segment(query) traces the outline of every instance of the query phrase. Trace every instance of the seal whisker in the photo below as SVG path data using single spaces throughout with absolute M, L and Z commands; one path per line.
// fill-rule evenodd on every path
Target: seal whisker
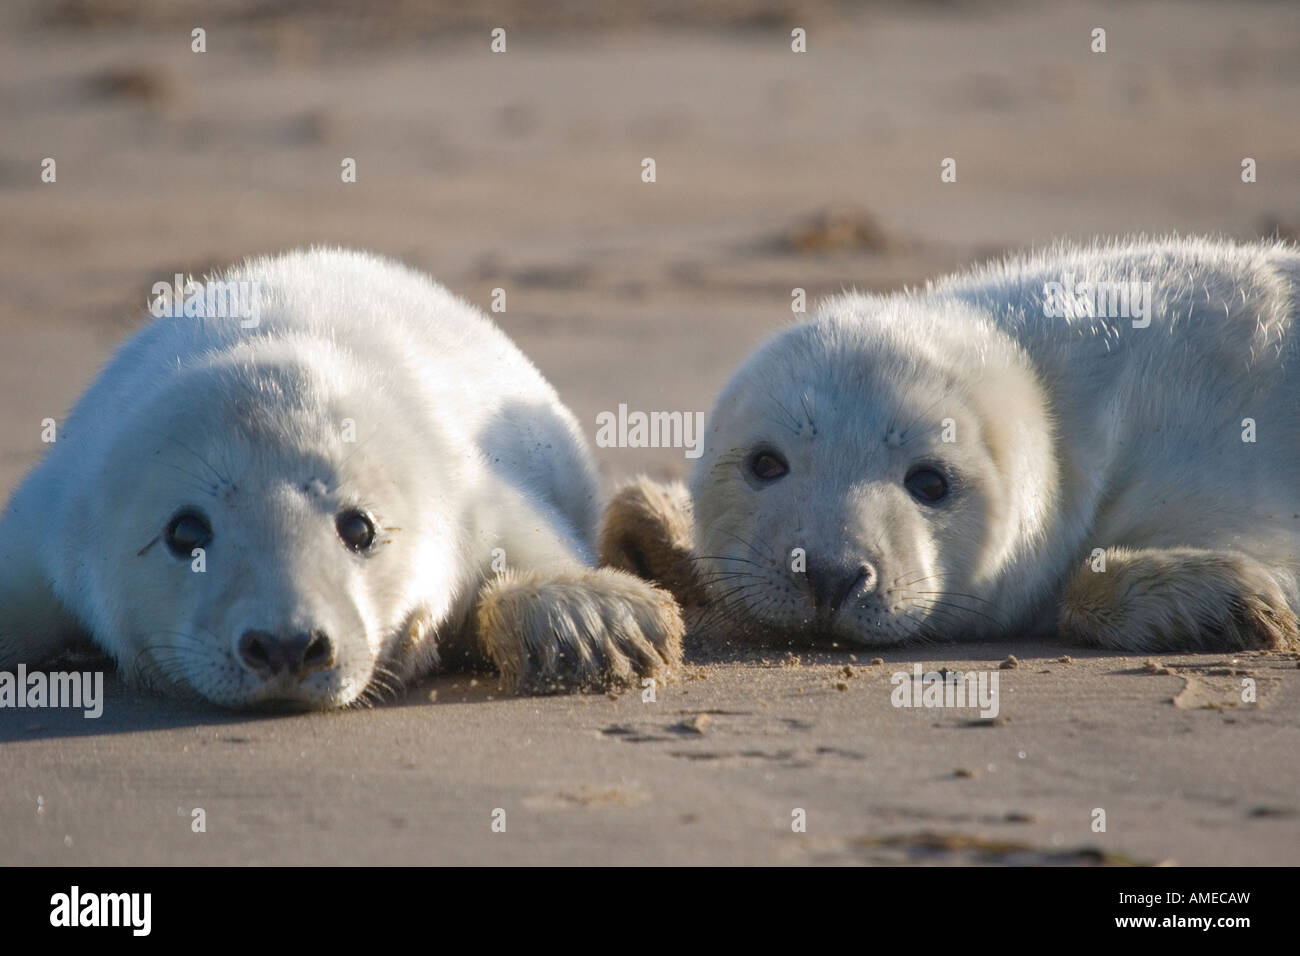
M 742 563 L 757 567 L 766 568 L 770 566 L 745 558 L 739 556 L 715 555 L 693 555 L 686 559 L 694 562 L 713 561 L 722 561 Z
M 812 430 L 814 435 L 818 434 L 816 424 L 811 407 L 811 402 L 809 398 L 808 392 L 805 390 L 800 393 L 800 400 L 809 426 Z
M 902 575 L 898 576 L 892 583 L 891 587 L 912 587 L 918 584 L 929 581 L 933 579 L 943 579 L 952 575 L 945 573 L 939 572 L 937 573 L 923 574 L 922 576 L 913 580 L 905 581 L 901 581 Z
M 964 613 L 968 613 L 982 618 L 999 627 L 1003 627 L 1004 623 L 996 617 L 990 615 L 979 610 L 951 602 L 947 602 L 931 599 L 931 604 L 935 606 L 951 608 Z
M 760 557 L 765 557 L 759 548 L 751 542 L 732 532 L 724 529 L 719 529 L 721 533 L 730 537 L 750 550 L 754 554 Z
M 192 479 L 194 483 L 185 486 L 211 497 L 217 497 L 217 492 L 211 481 L 198 474 L 173 463 L 163 463 L 163 467 L 173 470 Z
M 951 394 L 953 386 L 950 382 L 934 402 L 918 413 L 910 417 L 900 429 L 897 424 L 898 420 L 897 412 L 891 419 L 886 433 L 896 433 L 900 436 L 899 447 L 905 446 L 910 439 L 906 437 L 915 425 L 930 414 L 935 408 Z
M 1002 626 L 1009 626 L 1002 618 L 1002 611 L 992 602 L 979 596 L 949 591 L 930 592 L 922 591 L 912 591 L 913 594 L 931 596 L 937 595 L 974 601 L 985 606 L 991 614 L 997 616 L 989 618 Z
M 230 479 L 224 474 L 213 466 L 206 458 L 184 443 L 174 435 L 168 434 L 164 437 L 191 455 L 214 475 L 220 484 L 227 485 L 231 484 Z
M 798 436 L 802 428 L 802 424 L 799 420 L 776 396 L 775 392 L 769 387 L 766 391 L 768 396 L 777 407 L 789 418 L 791 425 L 782 425 Z

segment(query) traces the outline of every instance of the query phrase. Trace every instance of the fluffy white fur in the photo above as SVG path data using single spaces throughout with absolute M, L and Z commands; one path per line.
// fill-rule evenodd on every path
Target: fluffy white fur
M 588 570 L 599 503 L 592 456 L 574 418 L 539 372 L 486 317 L 419 273 L 369 254 L 315 250 L 247 262 L 221 278 L 255 281 L 260 291 L 260 325 L 246 330 L 238 319 L 161 318 L 126 343 L 77 404 L 45 458 L 16 492 L 0 520 L 0 665 L 36 664 L 77 633 L 88 633 L 129 675 L 238 708 L 277 700 L 315 707 L 341 706 L 373 695 L 475 644 L 507 667 L 513 686 L 604 684 L 634 673 L 667 673 L 676 660 L 681 621 L 663 594 L 626 575 Z M 329 664 L 304 675 L 262 676 L 242 664 L 236 644 L 250 630 L 274 636 L 320 632 L 330 643 Z M 536 580 L 553 574 L 564 583 L 568 600 L 531 608 L 532 628 L 475 635 L 481 591 L 499 603 L 511 597 L 512 577 L 495 573 L 503 567 L 526 574 L 529 591 L 513 601 L 548 599 Z M 201 574 L 159 540 L 174 514 L 198 508 L 213 528 Z M 370 550 L 355 554 L 341 540 L 335 517 L 353 508 L 372 516 L 377 534 Z M 530 656 L 516 649 L 553 646 L 557 652 Z M 585 588 L 581 615 L 566 609 Z
M 1174 239 L 1081 247 L 1061 246 L 894 295 L 845 294 L 822 303 L 815 319 L 777 334 L 740 366 L 717 400 L 691 486 L 694 513 L 691 570 L 711 594 L 712 620 L 745 632 L 820 633 L 857 644 L 1059 630 L 1081 642 L 1134 649 L 1276 646 L 1295 640 L 1300 529 L 1300 367 L 1296 335 L 1300 257 L 1292 246 Z M 1135 329 L 1131 318 L 1045 315 L 1044 287 L 1072 276 L 1075 282 L 1151 282 L 1151 324 Z M 934 464 L 949 480 L 949 494 L 936 504 L 922 503 L 903 486 L 910 468 Z M 765 484 L 748 469 L 757 449 L 774 449 L 788 461 L 789 473 Z M 869 569 L 835 601 L 817 601 L 818 580 L 852 582 L 858 569 Z M 1257 442 L 1242 442 L 1246 418 L 1256 421 Z M 955 427 L 956 442 L 944 442 L 945 420 Z M 1106 556 L 1105 570 L 1089 559 L 1097 548 Z

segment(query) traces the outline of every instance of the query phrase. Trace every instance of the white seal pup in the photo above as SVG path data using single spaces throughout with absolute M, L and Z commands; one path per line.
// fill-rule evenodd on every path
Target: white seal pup
M 636 675 L 669 676 L 680 655 L 681 618 L 671 596 L 624 572 L 590 568 L 599 503 L 593 458 L 577 422 L 536 368 L 486 316 L 419 273 L 374 255 L 314 249 L 246 262 L 205 287 L 243 290 L 243 309 L 229 318 L 203 311 L 204 287 L 186 293 L 185 309 L 149 323 L 123 346 L 76 405 L 44 459 L 19 487 L 0 520 L 0 666 L 39 663 L 75 634 L 89 635 L 131 677 L 237 708 L 277 702 L 318 709 L 364 702 L 470 647 L 482 649 L 513 689 L 534 691 L 625 682 Z
M 845 294 L 822 303 L 815 319 L 776 334 L 744 362 L 718 397 L 689 489 L 662 489 L 642 480 L 617 494 L 606 516 L 601 547 L 608 561 L 665 583 L 692 606 L 711 601 L 714 620 L 741 634 L 822 635 L 848 644 L 881 645 L 922 638 L 1018 636 L 1052 631 L 1081 643 L 1126 650 L 1183 650 L 1281 647 L 1296 641 L 1300 555 L 1300 359 L 1300 253 L 1290 245 L 1170 239 L 1050 249 L 894 295 Z

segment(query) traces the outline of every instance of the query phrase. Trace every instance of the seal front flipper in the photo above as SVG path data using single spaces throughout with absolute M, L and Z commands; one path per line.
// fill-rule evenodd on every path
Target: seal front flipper
M 51 581 L 40 564 L 40 550 L 43 540 L 38 505 L 20 491 L 0 518 L 0 669 L 8 670 L 19 664 L 37 665 L 47 660 L 76 639 L 80 631 L 76 622 L 53 593 Z
M 1117 547 L 1106 550 L 1104 570 L 1094 570 L 1090 564 L 1080 569 L 1067 586 L 1058 625 L 1062 636 L 1087 644 L 1132 651 L 1204 651 L 1296 647 L 1300 633 L 1296 617 L 1274 572 L 1258 560 L 1237 551 L 1184 548 L 1130 549 Z
M 645 476 L 639 476 L 615 491 L 604 512 L 599 533 L 599 564 L 629 572 L 669 590 L 683 607 L 694 607 L 704 602 L 704 592 L 692 552 L 693 538 L 690 493 L 682 482 L 658 483 Z
M 484 586 L 478 595 L 477 630 L 482 648 L 500 670 L 504 684 L 517 693 L 549 693 L 580 689 L 594 690 L 628 686 L 641 676 L 663 681 L 671 679 L 681 663 L 684 626 L 680 610 L 670 594 L 636 577 L 611 568 L 575 568 L 553 571 L 506 572 Z

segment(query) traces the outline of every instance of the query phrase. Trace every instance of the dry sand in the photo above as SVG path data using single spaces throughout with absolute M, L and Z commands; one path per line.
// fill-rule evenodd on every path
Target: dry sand
M 1174 230 L 1251 237 L 1300 222 L 1300 10 L 1283 4 L 1076 4 L 1046 13 L 1028 6 L 767 4 L 760 16 L 728 3 L 717 16 L 671 2 L 650 16 L 556 19 L 504 1 L 473 15 L 388 1 L 369 19 L 275 16 L 261 2 L 27 2 L 0 9 L 0 497 L 40 457 L 40 419 L 61 416 L 114 346 L 138 324 L 150 285 L 179 271 L 201 273 L 246 255 L 320 242 L 367 247 L 404 258 L 485 308 L 495 286 L 508 290 L 503 324 L 587 423 L 614 408 L 703 410 L 737 360 L 790 317 L 790 289 L 896 288 L 1014 248 L 1067 236 Z M 821 650 L 781 664 L 782 652 L 694 650 L 707 663 L 658 697 L 501 699 L 490 676 L 444 675 L 384 709 L 251 719 L 186 709 L 116 687 L 97 722 L 58 711 L 0 713 L 0 863 L 1162 862 L 1228 864 L 1300 863 L 1300 668 L 1290 655 L 1172 656 L 1159 664 L 1060 647 L 1014 644 L 886 651 L 882 666 Z M 972 712 L 894 709 L 889 674 L 912 666 L 991 669 L 1012 653 L 1021 666 L 1002 672 L 1001 720 L 971 725 Z M 645 469 L 661 479 L 686 474 L 680 451 L 604 449 L 598 455 L 609 482 Z M 860 228 L 820 229 L 814 219 L 823 210 L 863 210 Z M 488 52 L 489 26 L 508 28 L 508 53 Z M 1107 27 L 1109 53 L 1088 53 L 1091 27 Z M 790 53 L 789 29 L 808 28 L 809 54 Z M 1258 679 L 1259 704 L 1240 704 L 1241 677 Z M 208 29 L 208 53 L 189 52 L 191 27 Z M 958 183 L 939 183 L 939 161 L 957 158 Z M 358 183 L 340 183 L 341 158 L 357 158 Z M 57 159 L 57 184 L 39 182 L 40 159 Z M 1243 156 L 1258 160 L 1259 182 L 1239 181 Z M 645 156 L 657 159 L 657 183 L 639 180 Z M 193 808 L 206 810 L 207 833 L 190 832 Z M 807 833 L 791 832 L 793 809 L 807 811 Z M 1092 809 L 1106 809 L 1107 832 L 1092 832 Z M 491 832 L 493 809 L 506 810 L 506 833 Z

